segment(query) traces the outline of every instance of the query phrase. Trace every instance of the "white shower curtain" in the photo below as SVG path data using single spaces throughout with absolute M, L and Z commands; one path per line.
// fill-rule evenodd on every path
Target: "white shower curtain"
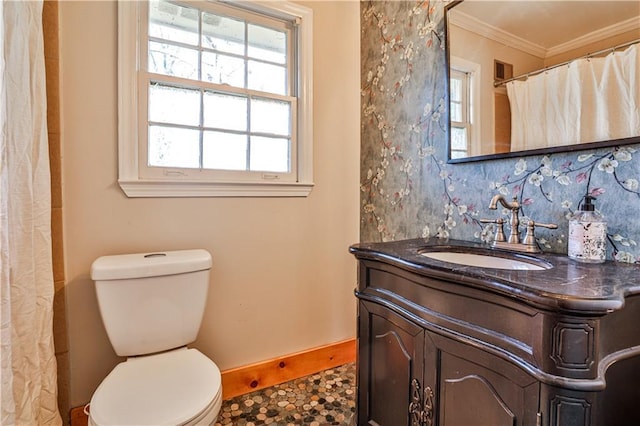
M 50 219 L 50 183 L 46 118 L 46 101 L 41 1 L 3 1 L 0 5 L 0 207 L 1 363 L 2 401 L 0 424 L 5 425 L 58 425 L 62 423 L 57 408 L 56 366 L 52 329 L 54 288 L 53 284 Z
M 524 81 L 515 81 L 507 83 L 507 89 L 510 102 L 512 118 L 512 128 L 511 151 L 617 139 L 640 135 L 640 57 L 637 43 L 622 51 L 616 51 L 604 57 L 578 59 L 567 65 L 560 66 L 531 77 Z

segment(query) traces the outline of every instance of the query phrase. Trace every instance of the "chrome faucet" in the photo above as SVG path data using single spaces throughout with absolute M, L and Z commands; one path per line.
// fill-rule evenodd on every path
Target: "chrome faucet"
M 537 253 L 541 252 L 535 239 L 534 230 L 536 226 L 551 229 L 557 229 L 557 224 L 549 224 L 537 223 L 530 219 L 527 224 L 527 230 L 523 243 L 520 242 L 519 229 L 520 222 L 519 215 L 521 204 L 517 201 L 517 197 L 513 197 L 512 201 L 508 202 L 502 194 L 497 194 L 490 200 L 489 209 L 496 210 L 498 203 L 511 211 L 510 216 L 510 236 L 506 242 L 503 229 L 504 219 L 500 218 L 494 220 L 484 219 L 479 220 L 482 223 L 496 223 L 498 227 L 494 241 L 492 245 L 497 248 L 503 248 L 532 253 Z

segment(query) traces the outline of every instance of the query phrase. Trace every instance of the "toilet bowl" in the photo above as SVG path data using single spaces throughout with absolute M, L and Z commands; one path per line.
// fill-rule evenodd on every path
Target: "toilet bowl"
M 99 308 L 109 339 L 117 354 L 128 359 L 116 365 L 94 392 L 89 405 L 89 425 L 99 426 L 169 425 L 173 426 L 214 425 L 221 407 L 222 397 L 221 373 L 215 363 L 196 349 L 186 347 L 196 338 L 203 316 L 212 261 L 209 253 L 204 250 L 184 250 L 169 252 L 107 256 L 98 259 L 92 264 L 91 275 L 95 283 Z
M 221 378 L 219 369 L 214 363 L 197 350 L 183 348 L 159 354 L 132 358 L 117 365 L 102 382 L 92 397 L 89 409 L 89 425 L 95 426 L 112 425 L 175 425 L 185 426 L 214 424 L 220 409 L 222 398 Z

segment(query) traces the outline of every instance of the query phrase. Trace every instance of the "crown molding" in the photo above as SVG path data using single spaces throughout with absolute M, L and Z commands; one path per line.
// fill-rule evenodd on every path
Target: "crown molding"
M 454 14 L 449 14 L 449 22 L 461 28 L 513 48 L 517 49 L 538 57 L 544 59 L 547 51 L 544 47 L 519 37 L 489 24 L 463 12 L 457 12 Z
M 636 16 L 624 21 L 618 23 L 592 32 L 565 43 L 560 44 L 548 49 L 547 53 L 547 57 L 549 57 L 564 53 L 568 51 L 622 34 L 634 30 L 639 31 L 640 27 L 640 16 Z
M 457 12 L 454 14 L 449 14 L 449 23 L 497 42 L 543 59 L 570 51 L 595 42 L 622 34 L 640 28 L 640 16 L 634 17 L 624 21 L 589 33 L 565 43 L 563 43 L 548 49 L 535 43 L 529 41 L 503 30 L 493 26 L 470 15 L 462 12 Z

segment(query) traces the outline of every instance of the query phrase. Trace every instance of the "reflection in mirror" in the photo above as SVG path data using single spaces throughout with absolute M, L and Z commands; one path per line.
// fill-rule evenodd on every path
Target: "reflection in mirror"
M 640 143 L 640 1 L 518 1 L 514 0 L 488 1 L 454 1 L 446 7 L 446 24 L 449 66 L 450 100 L 450 163 L 520 156 L 524 150 L 529 154 L 577 150 L 602 146 Z

